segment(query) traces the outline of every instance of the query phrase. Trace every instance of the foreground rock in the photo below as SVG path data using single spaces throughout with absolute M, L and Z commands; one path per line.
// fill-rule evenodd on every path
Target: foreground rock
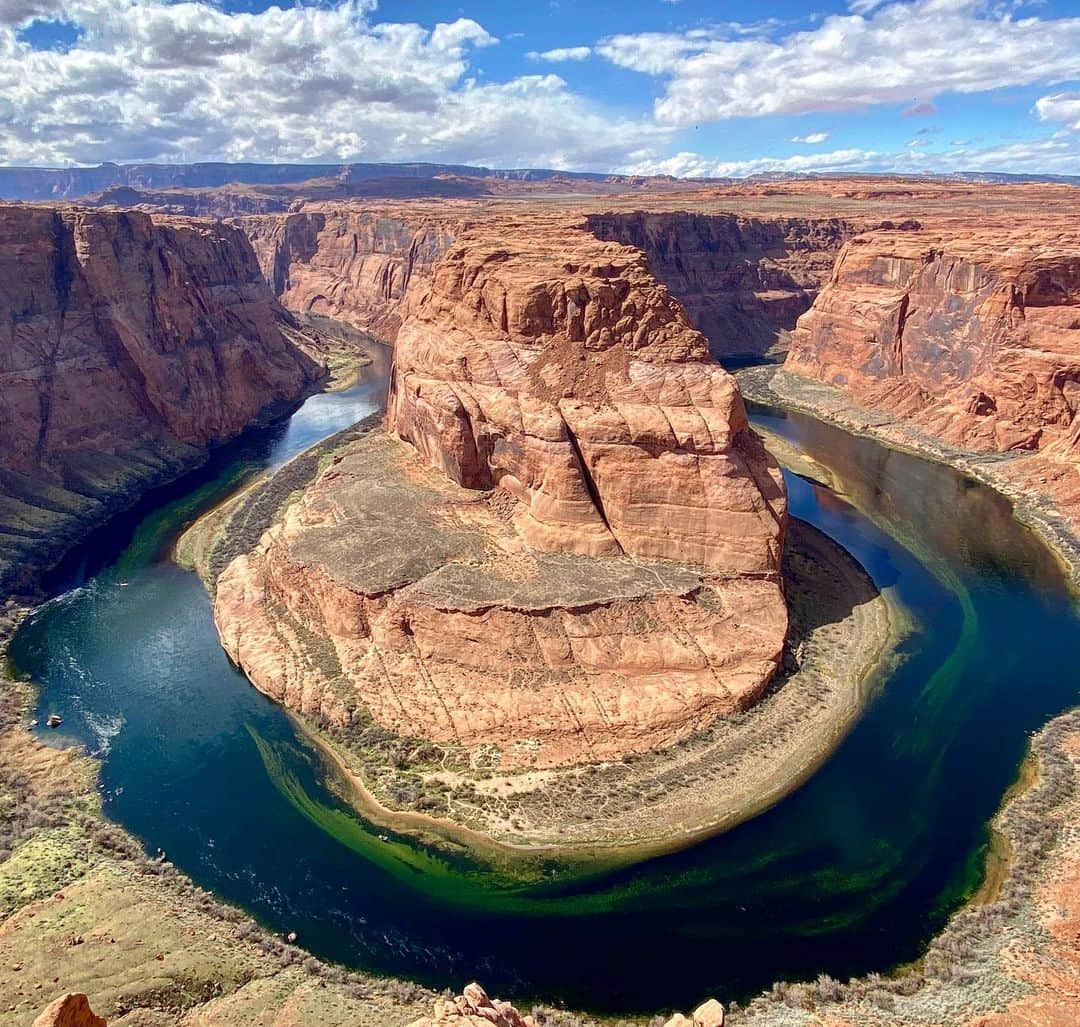
M 232 438 L 261 415 L 284 410 L 321 371 L 298 347 L 299 329 L 265 285 L 250 246 L 241 233 L 224 225 L 148 216 L 140 213 L 0 206 L 0 501 L 0 592 L 27 585 L 37 567 L 48 565 L 86 529 L 152 486 L 199 462 L 209 446 Z
M 57 999 L 47 1007 L 35 1021 L 33 1027 L 106 1027 L 106 1021 L 93 1013 L 86 995 L 71 993 Z
M 536 1022 L 532 1016 L 523 1015 L 509 1003 L 490 998 L 479 984 L 471 983 L 464 988 L 462 994 L 452 999 L 439 999 L 435 1001 L 432 1015 L 415 1020 L 409 1027 L 536 1027 Z

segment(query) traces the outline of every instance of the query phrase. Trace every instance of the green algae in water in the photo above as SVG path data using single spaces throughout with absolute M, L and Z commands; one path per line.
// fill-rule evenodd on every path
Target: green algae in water
M 818 485 L 788 476 L 792 512 L 835 538 L 911 611 L 916 624 L 901 661 L 838 752 L 798 791 L 756 819 L 690 849 L 623 868 L 589 870 L 548 861 L 526 869 L 466 852 L 444 853 L 405 836 L 372 827 L 349 810 L 331 773 L 284 714 L 230 666 L 217 643 L 207 597 L 196 577 L 156 558 L 159 540 L 180 529 L 191 508 L 178 505 L 127 555 L 122 578 L 100 576 L 40 612 L 18 635 L 11 656 L 41 684 L 41 708 L 56 707 L 73 733 L 102 754 L 106 811 L 200 882 L 283 933 L 296 930 L 304 947 L 329 959 L 452 988 L 478 976 L 492 991 L 527 1002 L 532 996 L 612 1012 L 691 1006 L 706 993 L 737 1000 L 781 978 L 843 977 L 913 962 L 959 901 L 978 887 L 989 820 L 1016 774 L 1028 733 L 1080 698 L 1079 623 L 1057 561 L 1013 519 L 1006 501 L 949 470 L 804 418 L 764 415 L 770 428 L 807 452 L 843 483 L 850 505 Z M 344 426 L 325 423 L 308 434 Z

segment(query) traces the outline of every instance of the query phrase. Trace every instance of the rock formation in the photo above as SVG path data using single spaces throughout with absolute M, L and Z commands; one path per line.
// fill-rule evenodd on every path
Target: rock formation
M 664 1027 L 724 1027 L 725 1019 L 725 1008 L 715 999 L 709 999 L 700 1005 L 688 1016 L 681 1014 L 676 1014 L 664 1023 Z
M 215 613 L 224 646 L 258 687 L 289 705 L 345 726 L 369 716 L 391 730 L 459 746 L 507 766 L 563 766 L 663 746 L 756 702 L 778 663 L 787 625 L 778 569 L 786 515 L 780 472 L 749 427 L 738 391 L 637 249 L 601 241 L 566 220 L 533 218 L 523 222 L 461 225 L 420 291 L 405 290 L 407 314 L 398 331 L 387 424 L 408 449 L 377 433 L 346 449 L 249 555 L 235 560 L 218 580 Z
M 1074 525 L 1080 522 L 1080 240 L 1075 218 L 1050 215 L 1023 224 L 992 217 L 953 220 L 940 226 L 872 231 L 852 239 L 842 251 L 831 279 L 793 334 L 786 369 L 841 388 L 862 406 L 890 413 L 899 422 L 959 450 L 1010 455 L 1012 459 L 994 468 L 994 480 L 1019 495 L 1049 498 Z
M 1069 434 L 1080 394 L 1080 231 L 1064 222 L 1040 226 L 977 223 L 949 226 L 943 229 L 881 230 L 860 235 L 844 246 L 829 284 L 794 331 L 786 368 L 841 387 L 866 404 L 896 412 L 951 444 L 973 451 L 1039 450 Z
M 120 212 L 0 206 L 0 524 L 0 584 L 5 590 L 25 582 L 26 559 L 48 564 L 83 530 L 146 489 L 196 462 L 208 446 L 234 437 L 262 413 L 293 401 L 320 370 L 294 343 L 298 327 L 266 287 L 250 246 L 241 233 L 225 225 Z
M 707 337 L 713 354 L 719 357 L 759 355 L 780 343 L 829 278 L 840 246 L 856 231 L 851 222 L 839 217 L 769 217 L 675 211 L 590 214 L 586 225 L 597 237 L 635 246 L 646 254 L 651 272 L 679 299 L 691 323 Z
M 462 994 L 452 999 L 439 999 L 435 1001 L 432 1015 L 412 1022 L 408 1027 L 537 1027 L 533 1016 L 523 1015 L 511 1004 L 497 999 L 492 1000 L 478 983 L 471 983 L 464 988 Z
M 249 236 L 267 280 L 285 306 L 294 311 L 340 319 L 392 341 L 415 298 L 423 294 L 430 280 L 431 269 L 453 239 L 453 222 L 420 212 L 371 212 L 355 206 L 311 205 L 300 211 L 283 216 L 238 218 L 234 223 Z
M 36 1018 L 32 1027 L 106 1027 L 106 1021 L 93 1013 L 86 994 L 70 993 L 56 999 Z

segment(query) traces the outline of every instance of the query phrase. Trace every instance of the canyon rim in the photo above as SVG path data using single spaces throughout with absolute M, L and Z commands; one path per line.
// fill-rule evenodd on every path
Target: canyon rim
M 773 0 L 749 14 L 694 0 L 574 6 L 336 0 L 23 0 L 0 5 L 0 1024 L 33 1027 L 1056 1027 L 1080 1023 L 1080 473 L 1080 11 L 1073 0 L 1022 6 L 970 0 L 829 0 L 819 9 Z

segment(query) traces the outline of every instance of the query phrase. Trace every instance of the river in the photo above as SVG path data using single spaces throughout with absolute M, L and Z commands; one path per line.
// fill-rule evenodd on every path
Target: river
M 1013 517 L 1005 499 L 951 469 L 882 447 L 801 415 L 755 408 L 753 419 L 830 469 L 843 495 L 788 472 L 792 512 L 838 540 L 911 613 L 919 627 L 904 645 L 904 659 L 839 750 L 803 787 L 764 814 L 720 837 L 630 867 L 587 874 L 552 862 L 526 884 L 461 854 L 444 854 L 365 825 L 337 796 L 332 770 L 308 744 L 287 714 L 247 684 L 218 647 L 208 598 L 198 578 L 170 561 L 171 545 L 184 526 L 240 483 L 379 408 L 387 370 L 385 354 L 352 390 L 313 397 L 286 422 L 250 434 L 215 453 L 208 467 L 153 495 L 95 535 L 53 578 L 57 596 L 26 622 L 10 647 L 13 666 L 41 685 L 37 716 L 62 715 L 61 730 L 37 729 L 48 744 L 83 744 L 100 759 L 105 812 L 204 886 L 327 960 L 442 987 L 480 978 L 493 993 L 523 1001 L 534 997 L 607 1012 L 687 1007 L 709 993 L 728 999 L 748 996 L 776 980 L 882 971 L 912 959 L 981 880 L 990 818 L 1017 773 L 1028 734 L 1080 698 L 1080 624 L 1062 572 L 1049 551 Z

